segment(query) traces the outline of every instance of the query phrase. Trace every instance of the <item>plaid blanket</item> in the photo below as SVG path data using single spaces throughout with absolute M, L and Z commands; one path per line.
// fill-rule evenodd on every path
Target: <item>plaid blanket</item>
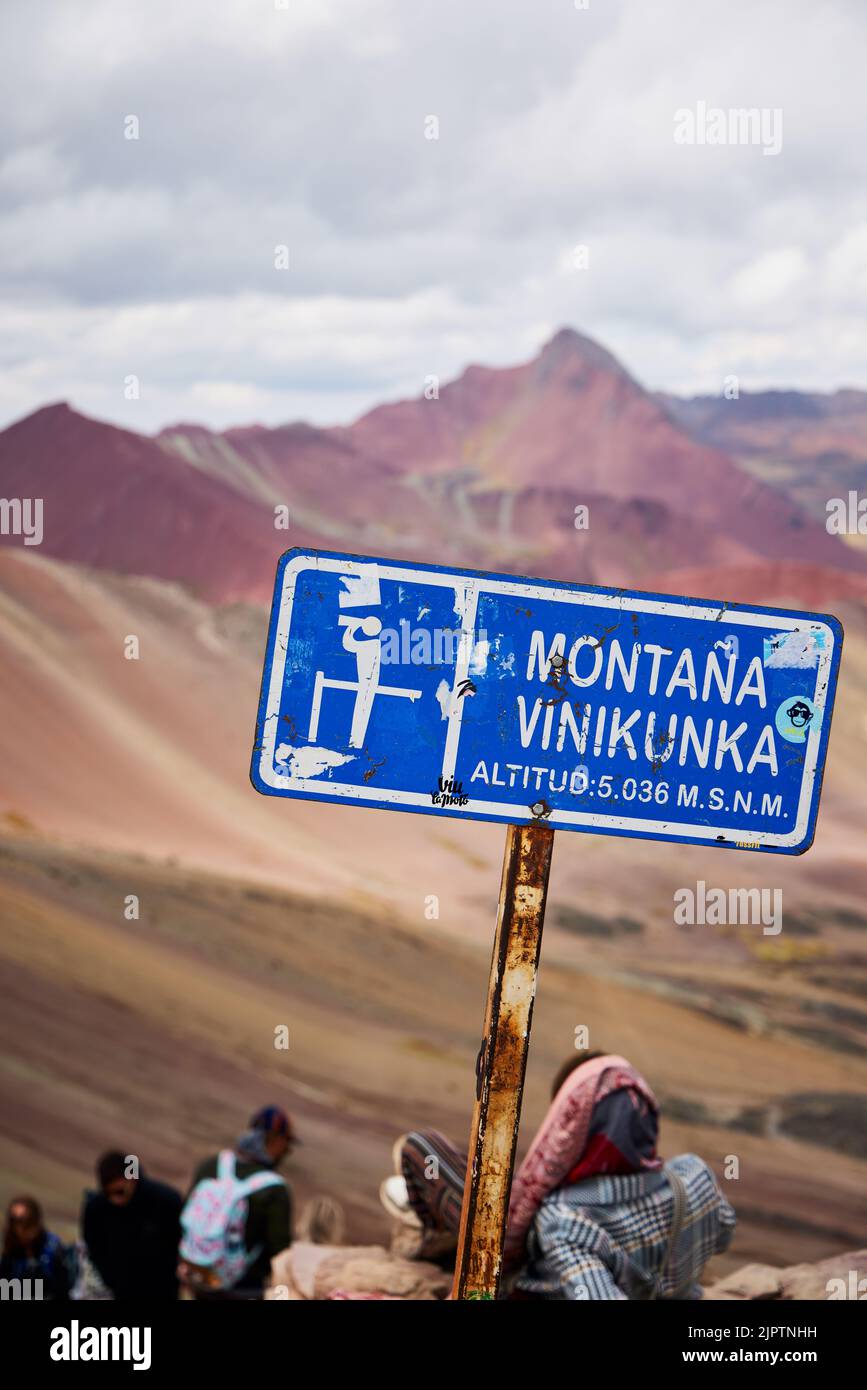
M 730 1243 L 736 1221 L 734 1210 L 722 1194 L 711 1170 L 699 1156 L 688 1154 L 671 1159 L 661 1171 L 598 1176 L 559 1189 L 543 1199 L 534 1219 L 527 1245 L 529 1260 L 517 1280 L 516 1288 L 524 1293 L 559 1300 L 643 1300 L 655 1295 L 661 1298 L 693 1299 L 701 1296 L 699 1281 L 704 1263 Z M 659 1280 L 672 1222 L 673 1194 L 665 1172 L 673 1168 L 686 1186 L 686 1213 L 665 1279 Z
M 658 1103 L 647 1082 L 626 1059 L 617 1054 L 606 1054 L 582 1064 L 565 1079 L 513 1180 L 504 1253 L 505 1267 L 515 1269 L 526 1260 L 526 1240 L 536 1213 L 547 1195 L 574 1180 L 605 1172 L 658 1170 L 663 1165 L 655 1150 L 658 1121 Z M 602 1107 L 607 1098 L 619 1096 L 616 1111 L 606 1118 L 614 1125 L 610 1134 L 605 1135 L 605 1122 L 595 1126 L 594 1120 L 604 1121 Z M 587 1146 L 592 1134 L 604 1142 L 589 1155 Z M 630 1124 L 619 1121 L 629 1111 L 638 1125 L 630 1136 Z M 625 1150 L 621 1154 L 611 1142 L 618 1137 Z M 630 1160 L 613 1164 L 610 1159 Z

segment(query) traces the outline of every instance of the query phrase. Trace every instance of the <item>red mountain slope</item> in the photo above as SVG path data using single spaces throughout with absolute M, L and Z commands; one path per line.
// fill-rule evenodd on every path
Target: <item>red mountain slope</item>
M 43 497 L 45 509 L 44 553 L 94 567 L 181 581 L 212 601 L 267 599 L 278 554 L 290 545 L 305 544 L 562 578 L 650 587 L 658 575 L 686 567 L 725 566 L 739 570 L 767 560 L 864 573 L 867 561 L 803 513 L 794 501 L 745 472 L 725 454 L 694 439 L 598 345 L 564 329 L 531 362 L 509 369 L 470 368 L 434 400 L 420 399 L 377 408 L 348 428 L 318 429 L 304 424 L 217 432 L 180 424 L 151 439 L 85 418 L 63 405 L 46 407 L 0 434 L 0 476 L 5 497 Z M 575 530 L 575 508 L 589 506 L 589 529 Z M 289 529 L 275 529 L 275 507 L 288 511 Z

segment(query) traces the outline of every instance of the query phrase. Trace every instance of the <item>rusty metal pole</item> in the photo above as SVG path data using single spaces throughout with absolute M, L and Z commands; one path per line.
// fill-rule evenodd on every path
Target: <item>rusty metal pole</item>
M 554 831 L 549 825 L 508 826 L 482 1044 L 481 1048 L 452 1296 L 461 1300 L 495 1299 L 499 1287 L 504 1233 L 515 1157 Z

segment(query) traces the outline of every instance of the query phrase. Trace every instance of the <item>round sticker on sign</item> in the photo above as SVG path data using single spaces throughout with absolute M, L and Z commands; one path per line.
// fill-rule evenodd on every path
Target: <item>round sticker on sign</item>
M 805 741 L 808 733 L 818 722 L 815 706 L 809 696 L 795 695 L 787 698 L 778 707 L 775 718 L 776 728 L 783 738 L 794 743 L 801 743 Z

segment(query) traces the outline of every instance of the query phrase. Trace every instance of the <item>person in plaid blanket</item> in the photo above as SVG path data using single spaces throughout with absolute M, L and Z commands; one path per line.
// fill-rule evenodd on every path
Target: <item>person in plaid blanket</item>
M 664 1163 L 657 1151 L 659 1108 L 650 1086 L 631 1064 L 620 1055 L 587 1052 L 571 1058 L 555 1078 L 550 1109 L 513 1181 L 504 1251 L 505 1289 L 514 1297 L 582 1301 L 604 1300 L 689 1299 L 701 1297 L 700 1276 L 707 1259 L 729 1246 L 737 1218 L 707 1163 L 694 1154 L 680 1155 Z M 380 1199 L 413 1240 L 412 1251 L 419 1258 L 446 1258 L 455 1248 L 468 1157 L 435 1131 L 417 1131 L 401 1137 L 395 1145 L 395 1175 L 383 1182 Z

